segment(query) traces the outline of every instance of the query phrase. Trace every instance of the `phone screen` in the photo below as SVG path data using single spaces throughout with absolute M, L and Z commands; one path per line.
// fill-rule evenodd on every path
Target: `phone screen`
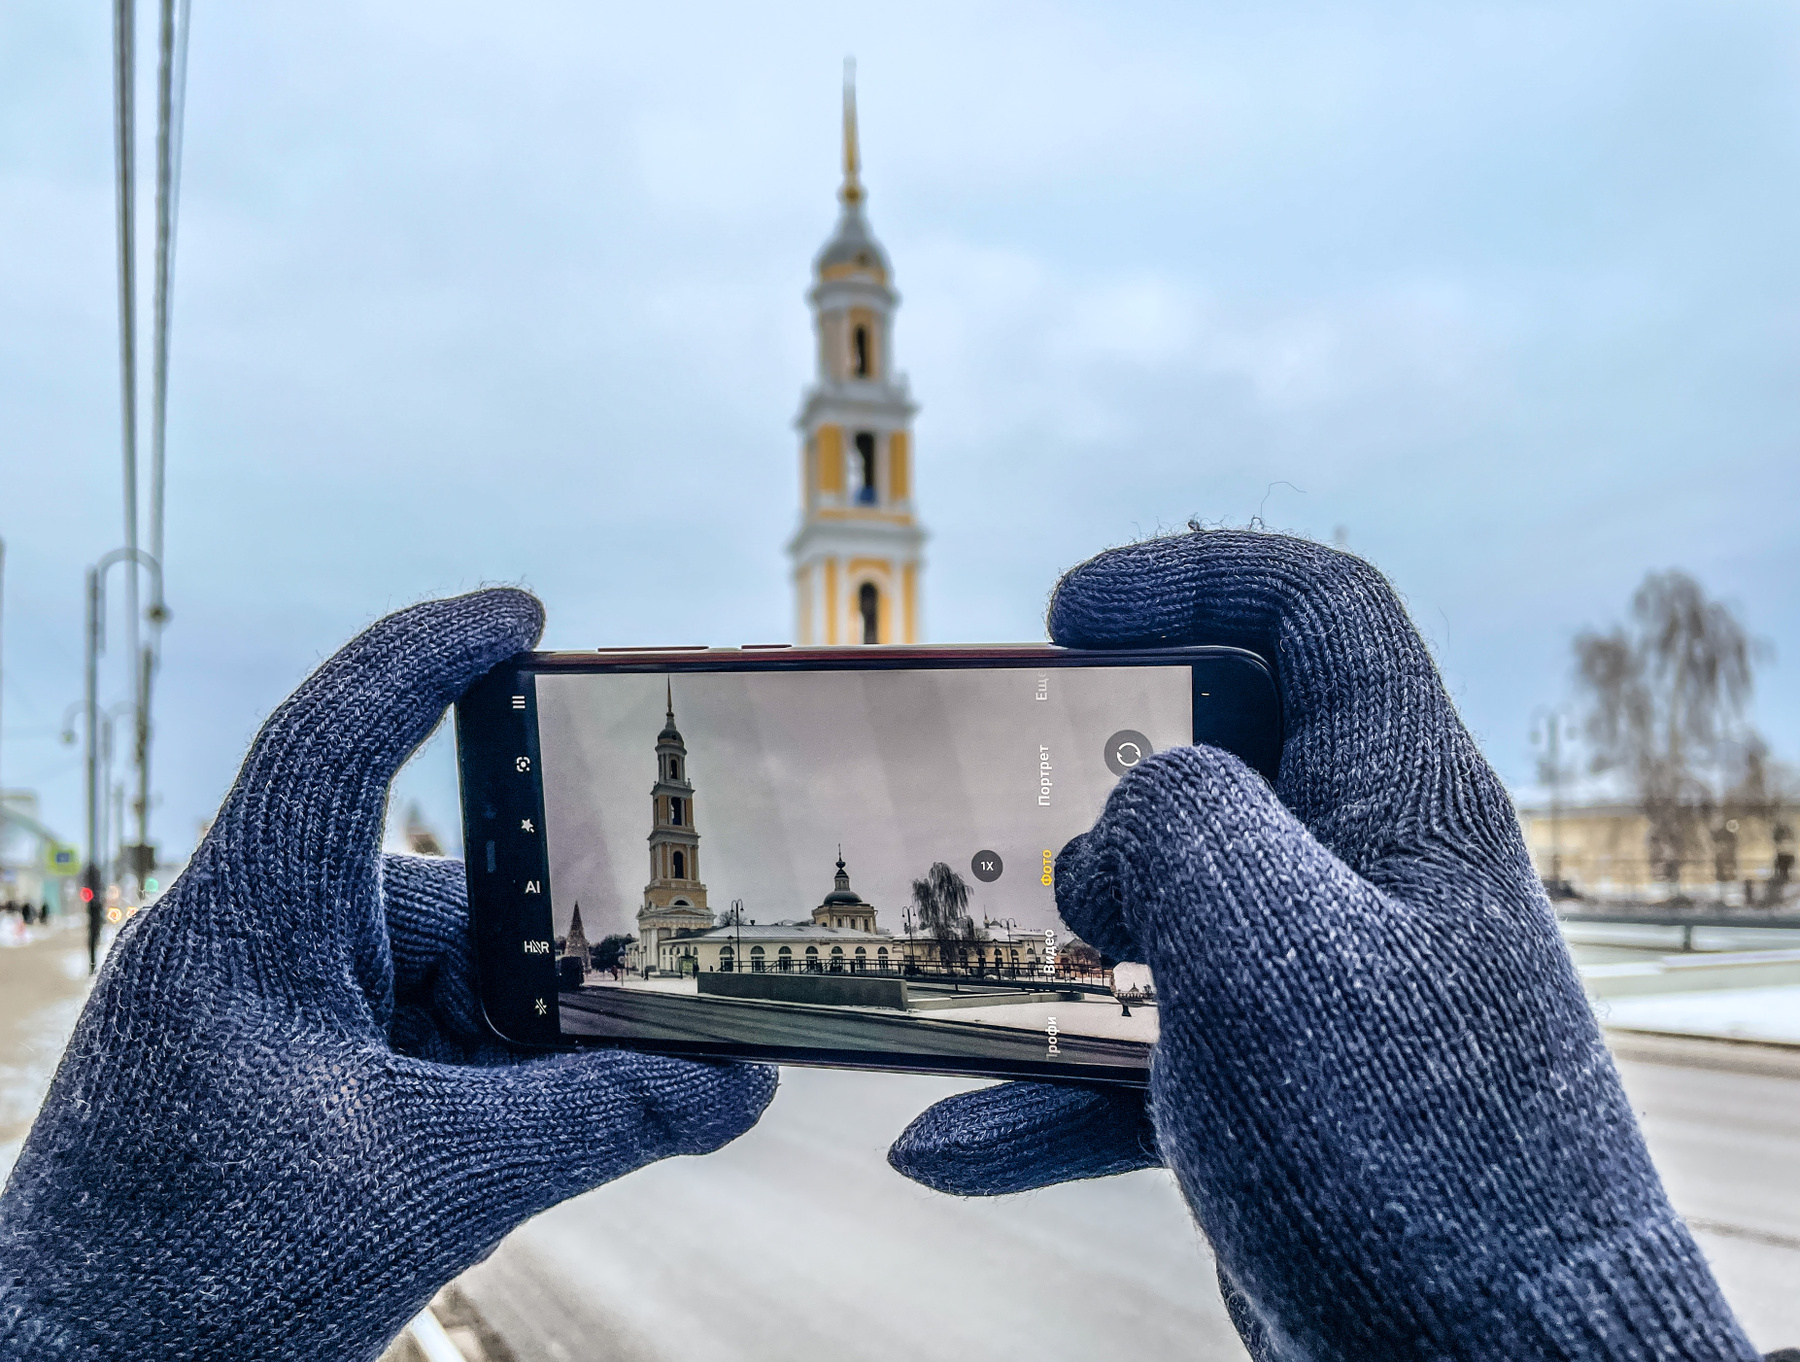
M 1054 1074 L 1143 1082 L 1158 1029 L 1154 981 L 1144 966 L 1104 959 L 1057 916 L 1052 863 L 1066 842 L 1092 826 L 1119 777 L 1155 752 L 1196 741 L 1195 707 L 1213 700 L 1192 664 L 520 672 L 507 702 L 533 727 L 540 824 L 541 870 L 526 881 L 531 912 L 547 915 L 548 933 L 527 931 L 521 943 L 540 972 L 554 960 L 554 1006 L 538 992 L 539 1014 L 564 1042 L 626 1043 L 682 1051 L 1005 1074 Z M 482 876 L 471 854 L 471 898 Z M 496 951 L 518 950 L 503 932 Z

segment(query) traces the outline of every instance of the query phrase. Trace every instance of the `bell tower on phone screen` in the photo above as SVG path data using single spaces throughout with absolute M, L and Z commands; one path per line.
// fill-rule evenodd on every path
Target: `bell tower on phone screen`
M 864 210 L 852 67 L 847 63 L 844 96 L 844 157 L 839 216 L 835 231 L 815 259 L 811 303 L 817 344 L 816 378 L 804 395 L 800 412 L 802 504 L 800 526 L 788 545 L 796 594 L 796 642 L 805 645 L 917 642 L 920 635 L 920 581 L 924 532 L 915 519 L 912 496 L 913 453 L 911 423 L 915 410 L 905 377 L 893 369 L 892 320 L 899 301 L 886 254 L 869 229 Z

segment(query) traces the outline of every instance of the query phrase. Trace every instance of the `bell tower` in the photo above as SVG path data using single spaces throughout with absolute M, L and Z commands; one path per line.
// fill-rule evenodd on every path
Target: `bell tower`
M 637 917 L 640 959 L 653 965 L 658 961 L 657 946 L 679 933 L 705 930 L 713 926 L 698 862 L 700 836 L 696 829 L 694 790 L 688 771 L 688 753 L 674 716 L 671 683 L 667 683 L 666 722 L 655 743 L 657 773 L 652 788 L 651 830 L 647 837 L 651 873 Z
M 837 228 L 813 261 L 814 283 L 808 295 L 816 338 L 816 376 L 804 394 L 796 423 L 801 439 L 801 521 L 788 545 L 796 596 L 796 641 L 802 645 L 917 642 L 920 635 L 920 578 L 925 535 L 915 518 L 912 496 L 913 450 L 911 424 L 916 411 L 905 377 L 893 368 L 893 316 L 899 302 L 886 253 L 871 233 L 864 212 L 852 63 L 846 63 L 843 120 L 843 179 Z

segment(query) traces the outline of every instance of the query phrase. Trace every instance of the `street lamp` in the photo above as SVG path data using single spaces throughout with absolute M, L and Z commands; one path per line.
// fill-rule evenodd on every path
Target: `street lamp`
M 101 751 L 101 784 L 107 801 L 103 809 L 104 826 L 99 842 L 107 854 L 103 863 L 112 882 L 108 886 L 109 897 L 124 877 L 125 848 L 124 784 L 114 780 L 115 740 L 119 720 L 129 714 L 135 717 L 136 701 L 127 699 L 117 702 L 100 713 Z
M 161 566 L 151 554 L 131 546 L 106 553 L 87 573 L 87 623 L 85 643 L 86 770 L 86 824 L 88 855 L 82 878 L 89 895 L 90 955 L 96 938 L 100 887 L 96 852 L 99 818 L 99 756 L 96 738 L 100 720 L 98 700 L 98 658 L 105 650 L 106 584 L 108 571 L 117 564 L 128 563 L 150 570 L 154 600 L 147 615 L 158 625 L 166 621 Z M 133 657 L 137 711 L 136 732 L 140 791 L 137 806 L 141 845 L 145 842 L 148 803 L 147 780 L 147 691 L 151 657 L 148 649 L 141 658 Z
M 1560 893 L 1563 882 L 1561 840 L 1562 783 L 1566 772 L 1562 762 L 1560 746 L 1568 713 L 1566 706 L 1540 706 L 1533 713 L 1531 739 L 1534 746 L 1543 749 L 1538 760 L 1538 776 L 1549 787 L 1551 842 L 1549 885 L 1553 896 Z

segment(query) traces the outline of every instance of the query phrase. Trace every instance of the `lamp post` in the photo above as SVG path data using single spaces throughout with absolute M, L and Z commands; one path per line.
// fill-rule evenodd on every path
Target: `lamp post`
M 1538 762 L 1539 775 L 1550 790 L 1550 888 L 1553 896 L 1560 892 L 1563 881 L 1561 831 L 1562 783 L 1565 773 L 1560 754 L 1560 746 L 1563 726 L 1568 717 L 1566 707 L 1539 706 L 1533 713 L 1532 741 L 1543 750 Z
M 153 587 L 152 617 L 164 618 L 161 564 L 141 548 L 126 547 L 107 552 L 87 573 L 87 611 L 85 649 L 86 776 L 85 805 L 88 850 L 81 880 L 88 895 L 91 964 L 97 947 L 101 882 L 96 856 L 101 794 L 97 736 L 100 720 L 98 697 L 98 659 L 105 649 L 106 583 L 109 570 L 122 562 L 149 569 Z M 138 706 L 136 729 L 141 736 L 147 736 L 141 683 L 133 686 Z M 134 680 L 147 676 L 147 660 L 134 658 Z M 147 811 L 147 790 L 140 811 L 140 828 Z M 145 775 L 140 761 L 140 784 Z
M 115 740 L 119 730 L 119 720 L 127 715 L 135 717 L 136 701 L 128 699 L 117 702 L 100 713 L 101 751 L 101 782 L 107 802 L 103 810 L 103 825 L 100 845 L 104 848 L 103 875 L 110 878 L 108 893 L 120 885 L 125 862 L 125 786 L 123 780 L 114 780 L 115 760 L 118 749 Z

